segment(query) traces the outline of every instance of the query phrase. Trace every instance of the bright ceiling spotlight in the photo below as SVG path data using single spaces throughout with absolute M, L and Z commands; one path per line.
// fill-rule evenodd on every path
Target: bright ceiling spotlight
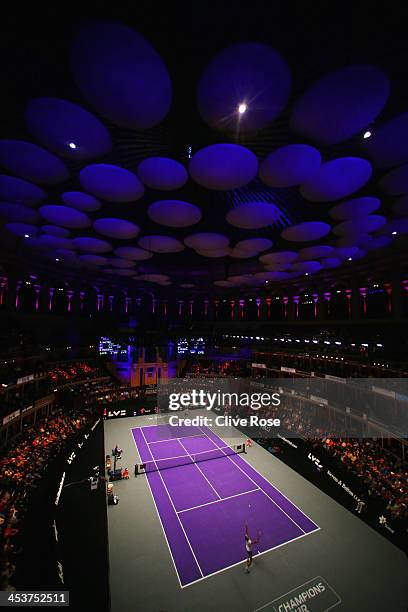
M 393 236 L 397 235 L 397 231 L 393 231 L 392 234 Z
M 24 238 L 29 238 L 30 237 L 29 234 L 24 234 Z
M 349 256 L 348 261 L 352 261 L 352 257 L 350 257 Z
M 55 261 L 58 262 L 61 260 L 58 258 L 56 258 Z
M 76 149 L 77 147 L 77 146 L 74 142 L 70 142 L 69 145 L 70 148 L 72 149 Z
M 238 107 L 238 113 L 242 115 L 243 114 L 246 112 L 247 108 L 247 104 L 245 103 L 240 103 Z
M 372 134 L 373 133 L 369 130 L 368 130 L 363 134 L 363 138 L 366 139 L 370 138 Z

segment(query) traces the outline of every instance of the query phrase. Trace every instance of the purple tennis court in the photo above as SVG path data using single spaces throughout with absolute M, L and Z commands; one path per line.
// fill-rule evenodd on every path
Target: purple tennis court
M 250 465 L 240 454 L 232 453 L 228 444 L 206 427 L 177 427 L 179 438 L 174 437 L 174 427 L 167 425 L 159 425 L 131 429 L 142 462 L 153 467 L 146 475 L 181 586 L 185 586 L 245 561 L 246 557 L 244 534 L 247 523 L 251 537 L 260 540 L 254 547 L 254 557 L 301 538 L 319 529 L 315 523 Z M 198 453 L 207 453 L 210 460 L 202 461 L 195 460 Z

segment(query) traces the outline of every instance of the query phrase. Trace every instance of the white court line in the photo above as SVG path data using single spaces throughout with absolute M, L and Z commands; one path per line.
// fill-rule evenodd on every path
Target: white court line
M 170 495 L 161 473 L 157 466 L 156 462 L 154 461 L 156 468 L 157 469 L 163 485 L 166 491 L 174 511 L 175 515 L 176 515 L 185 537 L 193 556 L 199 570 L 202 576 L 204 576 L 203 572 L 199 564 L 195 554 L 192 546 L 188 538 L 183 525 L 179 516 L 178 515 L 172 499 Z M 140 428 L 141 433 L 144 439 L 147 445 L 147 441 L 142 428 Z
M 261 488 L 261 489 L 265 496 L 269 498 L 281 512 L 285 514 L 289 520 L 295 524 L 305 535 L 305 530 L 298 525 L 295 520 L 290 517 L 279 505 L 275 500 L 271 497 Z M 233 461 L 229 455 L 224 455 L 229 458 L 234 465 L 255 485 L 258 486 L 256 482 L 238 465 Z M 220 447 L 219 446 L 220 450 L 224 450 Z
M 310 519 L 310 517 L 303 512 L 297 505 L 277 488 L 269 479 L 264 476 L 255 468 L 242 456 L 241 458 L 265 480 L 275 489 L 288 501 L 306 518 L 315 525 L 317 529 L 316 529 L 309 533 L 313 533 L 315 531 L 320 530 L 320 527 Z M 225 442 L 223 438 L 211 430 L 211 434 L 212 433 L 222 441 Z
M 196 580 L 183 585 L 180 579 L 172 552 L 168 542 L 166 533 L 156 504 L 155 499 L 153 494 L 149 482 L 149 487 L 156 509 L 165 537 L 169 550 L 179 581 L 181 590 L 191 586 L 206 579 L 228 570 L 232 568 L 240 565 L 246 561 L 246 556 L 239 561 L 209 574 L 204 575 L 200 567 L 197 563 L 202 575 L 202 577 Z M 286 545 L 301 539 L 315 532 L 320 530 L 320 526 L 316 526 L 316 529 L 312 531 L 304 533 L 301 535 L 286 541 L 278 545 L 261 552 L 258 551 L 256 557 L 261 556 Z M 290 502 L 309 520 L 312 520 L 301 510 L 293 502 L 277 489 L 278 493 L 279 492 Z M 208 434 L 200 429 L 204 436 L 208 438 L 215 448 L 221 448 L 216 445 L 214 441 L 209 438 Z M 275 488 L 276 488 L 270 481 L 260 474 L 260 476 Z M 211 430 L 209 431 L 221 440 L 225 442 L 225 441 Z M 249 462 L 244 459 L 248 465 L 254 469 Z M 191 545 L 186 536 L 186 538 L 191 548 Z M 224 455 L 230 459 L 232 458 L 227 455 Z M 142 434 L 146 442 L 145 437 L 142 431 Z M 132 429 L 142 429 L 142 427 Z M 135 440 L 134 441 L 137 449 L 137 447 Z M 233 462 L 232 462 L 235 466 L 237 465 Z M 258 485 L 255 486 L 259 489 Z M 230 448 L 228 445 L 226 448 Z M 165 486 L 167 493 L 168 493 L 167 489 Z M 170 500 L 172 501 L 170 497 L 169 495 Z M 194 552 L 193 554 L 195 559 Z
M 179 442 L 180 444 L 183 448 L 188 454 L 188 456 L 192 459 L 193 465 L 195 465 L 199 471 L 205 479 L 220 501 L 221 497 L 209 480 L 198 465 L 194 460 L 190 453 L 188 451 L 183 444 L 180 438 Z
M 146 461 L 144 463 L 164 461 L 168 461 L 172 459 L 175 459 L 188 457 L 192 459 L 192 463 L 183 464 L 180 466 L 173 466 L 176 467 L 184 467 L 184 465 L 188 465 L 195 464 L 192 457 L 188 452 L 183 445 L 182 445 L 187 454 L 175 456 L 160 458 L 155 459 L 152 452 L 151 454 L 154 459 Z M 202 451 L 193 455 L 196 456 L 206 453 L 209 453 L 213 451 L 213 449 L 209 449 L 208 451 Z M 218 450 L 230 449 L 230 446 L 220 447 L 215 446 L 215 449 Z M 214 459 L 224 458 L 222 457 L 214 457 Z M 225 457 L 226 456 L 224 452 Z
M 188 439 L 196 437 L 203 437 L 202 434 L 197 434 L 189 436 L 184 436 L 181 438 L 172 438 L 163 440 L 159 440 L 151 442 L 147 442 L 148 445 L 171 441 L 177 440 L 179 441 L 183 439 Z
M 313 530 L 316 531 L 321 528 L 320 527 L 310 519 L 310 517 L 303 512 L 297 505 L 277 488 L 269 479 L 264 476 L 246 460 L 244 456 L 242 459 L 263 478 L 270 484 L 288 501 L 295 507 L 299 510 L 299 512 L 315 525 L 319 529 Z M 210 429 L 211 433 L 212 433 L 222 441 L 225 442 L 225 440 L 220 436 L 214 432 Z M 208 434 L 204 434 L 207 435 L 208 438 Z M 202 431 L 201 427 L 200 430 Z M 219 448 L 218 445 L 217 448 Z
M 178 580 L 181 588 L 183 587 L 177 568 L 171 549 L 169 543 L 165 529 L 157 506 L 156 501 L 151 488 L 150 483 L 148 478 L 146 478 L 155 508 L 159 519 L 168 548 L 170 556 L 172 560 Z M 141 457 L 139 451 L 135 438 L 133 435 L 133 429 L 142 429 L 140 428 L 131 428 L 131 433 L 135 447 L 136 447 L 136 451 L 139 456 L 141 462 Z
M 206 506 L 225 501 L 229 499 L 248 494 L 260 490 L 259 486 L 257 489 L 254 489 L 240 493 L 236 494 L 216 500 L 202 504 L 189 508 L 179 511 L 178 512 L 179 514 L 182 513 Z
M 245 556 L 239 561 L 226 567 L 206 575 L 200 578 L 185 585 L 180 586 L 182 589 L 202 581 L 228 570 L 232 568 L 240 565 L 246 561 L 247 557 Z M 286 541 L 278 545 L 264 551 L 258 553 L 254 557 L 254 561 L 258 557 L 268 553 L 281 547 L 293 542 L 301 539 L 309 535 L 314 532 L 308 532 L 294 538 Z M 319 528 L 314 531 L 321 530 Z

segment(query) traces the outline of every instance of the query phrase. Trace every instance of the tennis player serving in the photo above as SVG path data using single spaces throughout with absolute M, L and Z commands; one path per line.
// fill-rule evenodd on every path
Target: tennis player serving
M 259 540 L 259 535 L 257 540 L 253 540 L 251 539 L 249 533 L 248 526 L 246 523 L 245 528 L 245 545 L 247 554 L 247 558 L 245 566 L 246 573 L 250 573 L 250 569 L 252 565 L 253 559 L 253 550 L 252 548 L 254 544 L 256 544 Z

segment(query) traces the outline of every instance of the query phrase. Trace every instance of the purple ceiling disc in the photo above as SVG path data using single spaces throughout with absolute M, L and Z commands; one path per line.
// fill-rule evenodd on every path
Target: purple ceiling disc
M 199 250 L 213 250 L 228 247 L 229 243 L 229 238 L 221 234 L 209 232 L 203 232 L 188 236 L 184 240 L 185 245 L 191 248 Z
M 52 225 L 42 225 L 41 230 L 46 234 L 51 235 L 57 237 L 63 238 L 67 238 L 70 236 L 71 232 L 68 230 L 64 228 L 58 226 Z
M 358 254 L 359 250 L 357 246 L 351 246 L 349 247 L 343 247 L 337 248 L 335 254 L 341 258 L 345 259 L 351 257 L 353 257 Z
M 79 259 L 84 262 L 90 264 L 100 266 L 98 265 L 103 265 L 107 263 L 107 258 L 99 255 L 93 254 L 85 254 L 79 256 Z
M 342 260 L 338 258 L 332 257 L 334 258 L 326 258 L 322 260 L 322 267 L 328 269 L 335 268 L 339 267 L 342 263 Z
M 300 188 L 300 192 L 304 198 L 311 201 L 322 202 L 337 200 L 353 193 L 367 183 L 371 176 L 372 170 L 370 163 L 362 158 L 350 157 L 345 157 L 332 160 L 321 165 L 319 169 L 310 180 L 302 184 Z
M 378 215 L 368 215 L 363 217 L 358 217 L 355 219 L 343 222 L 337 225 L 333 229 L 334 233 L 339 236 L 346 236 L 363 234 L 378 230 L 384 226 L 386 222 L 385 217 Z
M 109 201 L 116 202 L 130 202 L 138 199 L 144 194 L 144 188 L 138 177 L 131 172 L 121 167 L 108 164 L 93 164 L 82 169 L 80 173 L 80 181 L 82 186 L 88 191 L 96 196 Z
M 378 168 L 387 168 L 399 165 L 408 161 L 408 111 L 394 118 L 379 126 L 375 126 L 370 137 L 362 140 L 361 145 L 364 152 L 373 162 Z
M 234 247 L 241 250 L 247 250 L 260 252 L 268 249 L 272 247 L 272 241 L 268 239 L 264 238 L 251 238 L 239 241 Z
M 296 271 L 304 273 L 309 273 L 309 274 L 318 272 L 322 268 L 322 264 L 320 262 L 314 261 L 302 261 L 300 262 L 295 262 L 293 265 L 293 270 Z
M 197 95 L 199 111 L 204 120 L 212 127 L 219 130 L 233 133 L 257 131 L 272 122 L 281 112 L 287 103 L 291 86 L 291 77 L 289 67 L 283 58 L 271 47 L 263 43 L 239 43 L 224 49 L 213 58 L 205 69 L 198 86 Z
M 282 251 L 278 252 L 270 253 L 260 256 L 259 261 L 265 264 L 270 265 L 282 263 L 286 263 L 288 264 L 293 262 L 298 259 L 298 253 L 293 251 Z
M 115 249 L 114 253 L 120 258 L 132 260 L 139 261 L 150 259 L 153 255 L 152 253 L 143 249 L 135 247 L 120 247 Z
M 134 261 L 128 259 L 116 258 L 111 258 L 108 263 L 116 268 L 132 268 L 136 265 Z
M 228 255 L 233 258 L 240 259 L 246 259 L 257 256 L 259 252 L 258 250 L 254 249 L 251 251 L 247 249 L 240 249 L 236 247 L 231 249 L 230 248 Z
M 402 195 L 408 193 L 408 164 L 405 164 L 394 169 L 381 179 L 379 184 L 382 190 L 387 193 L 391 195 Z
M 172 91 L 171 82 L 165 65 L 156 51 L 138 32 L 124 25 L 114 22 L 94 20 L 77 27 L 71 49 L 71 67 L 75 80 L 85 98 L 93 108 L 119 126 L 134 129 L 147 129 L 159 123 L 166 115 L 171 105 Z
M 220 190 L 229 190 L 238 188 L 248 183 L 256 176 L 258 169 L 258 162 L 256 156 L 248 149 L 240 145 L 230 144 L 218 144 L 205 147 L 194 154 L 190 162 L 189 168 L 192 178 L 200 185 L 209 189 Z
M 40 207 L 39 211 L 43 218 L 47 221 L 52 224 L 58 225 L 72 229 L 83 229 L 91 225 L 91 220 L 86 214 L 69 207 L 54 205 L 47 205 Z
M 5 218 L 11 221 L 21 222 L 25 222 L 30 224 L 34 224 L 38 222 L 39 218 L 37 211 L 19 204 L 15 203 L 4 202 L 0 202 L 0 216 Z
M 95 221 L 93 225 L 95 231 L 106 236 L 119 239 L 130 239 L 136 237 L 140 232 L 139 226 L 127 220 L 115 218 L 100 218 Z
M 38 242 L 40 245 L 42 244 L 47 247 L 56 249 L 57 248 L 70 249 L 74 249 L 74 245 L 73 245 L 71 240 L 67 238 L 53 236 L 53 235 L 42 234 L 38 238 Z
M 376 197 L 361 197 L 359 198 L 355 198 L 341 203 L 330 209 L 329 213 L 332 218 L 338 220 L 345 220 L 367 215 L 373 212 L 379 208 L 382 202 Z
M 383 247 L 389 246 L 392 242 L 392 237 L 390 236 L 377 236 L 379 237 L 371 238 L 367 243 L 363 243 L 364 248 L 371 250 L 385 248 Z
M 178 252 L 184 250 L 184 247 L 182 243 L 176 239 L 168 236 L 158 235 L 149 235 L 141 238 L 138 242 L 139 246 L 146 250 L 155 252 L 160 253 L 165 253 Z
M 158 274 L 144 274 L 139 276 L 139 280 L 144 280 L 150 282 L 155 282 L 159 283 L 168 281 L 169 279 L 170 278 L 166 275 Z
M 7 230 L 14 234 L 18 236 L 30 238 L 35 238 L 38 232 L 38 228 L 32 225 L 23 223 L 9 223 L 5 225 Z
M 72 240 L 72 242 L 76 248 L 91 253 L 104 253 L 108 252 L 112 250 L 112 246 L 106 241 L 98 239 L 91 237 L 77 237 Z
M 273 224 L 281 216 L 281 212 L 274 204 L 265 202 L 251 202 L 236 207 L 229 210 L 226 216 L 226 220 L 233 226 L 245 229 L 257 229 L 266 227 Z
M 30 181 L 48 184 L 54 184 L 66 181 L 69 177 L 69 171 L 63 162 L 53 154 L 38 146 L 28 142 L 17 140 L 0 140 L 0 165 L 4 166 L 7 170 L 24 178 Z
M 305 222 L 289 227 L 282 231 L 281 236 L 286 240 L 295 242 L 299 242 L 316 240 L 325 236 L 330 232 L 332 226 L 323 222 L 313 221 L 311 222 Z
M 76 104 L 57 98 L 33 98 L 26 107 L 25 118 L 28 129 L 35 138 L 48 149 L 64 157 L 74 160 L 83 160 L 102 156 L 110 152 L 112 148 L 112 142 L 108 131 L 102 123 L 93 115 Z
M 79 210 L 87 212 L 92 212 L 98 210 L 102 206 L 100 202 L 94 197 L 88 194 L 81 192 L 64 192 L 61 197 L 63 202 L 67 205 Z
M 47 197 L 47 195 L 40 187 L 22 179 L 16 177 L 4 175 L 0 175 L 0 199 L 3 199 L 7 201 L 16 202 L 28 206 L 34 206 Z
M 234 283 L 230 281 L 224 280 L 217 280 L 219 281 L 214 281 L 214 285 L 225 288 L 229 288 L 234 287 Z
M 389 236 L 408 233 L 408 217 L 402 217 L 401 218 L 397 218 L 391 219 L 381 230 L 379 234 Z
M 319 169 L 321 162 L 321 156 L 318 150 L 308 145 L 298 144 L 283 146 L 269 154 L 265 160 L 261 163 L 259 174 L 262 181 L 266 184 L 272 187 L 283 188 L 298 185 L 310 179 Z
M 340 69 L 333 73 L 326 75 L 313 84 L 300 98 L 294 106 L 290 120 L 290 128 L 313 141 L 327 145 L 335 144 L 344 141 L 370 125 L 383 109 L 389 96 L 389 79 L 383 71 L 374 66 L 368 65 L 353 65 Z
M 200 209 L 196 206 L 187 202 L 176 200 L 163 200 L 151 204 L 148 209 L 148 214 L 151 219 L 159 224 L 171 227 L 187 227 L 195 224 L 200 221 L 202 214 Z
M 304 260 L 317 259 L 329 257 L 334 253 L 334 248 L 330 246 L 316 245 L 317 246 L 307 247 L 299 251 L 299 259 Z
M 224 246 L 226 247 L 222 247 L 213 249 L 197 249 L 196 252 L 200 255 L 204 257 L 213 258 L 221 258 L 227 256 L 231 254 L 231 251 L 228 246 Z M 247 257 L 247 255 L 244 256 Z
M 137 173 L 142 182 L 150 188 L 158 190 L 173 190 L 181 188 L 188 181 L 188 175 L 187 171 L 182 164 L 172 159 L 164 157 L 151 157 L 142 161 L 137 168 Z
M 129 277 L 134 275 L 135 271 L 134 269 L 122 268 L 118 268 L 115 270 L 115 274 L 120 276 Z
M 357 246 L 366 242 L 373 239 L 368 233 L 357 233 L 359 234 L 354 234 L 347 236 L 346 235 L 336 240 L 336 247 L 344 247 Z

